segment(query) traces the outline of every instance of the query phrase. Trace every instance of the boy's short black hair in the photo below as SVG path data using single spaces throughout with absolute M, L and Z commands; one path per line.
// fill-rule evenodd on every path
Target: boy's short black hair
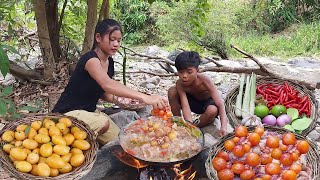
M 198 68 L 200 64 L 201 61 L 200 56 L 197 52 L 193 51 L 184 51 L 177 56 L 175 60 L 175 67 L 176 67 L 178 71 L 186 69 L 190 67 L 193 67 Z

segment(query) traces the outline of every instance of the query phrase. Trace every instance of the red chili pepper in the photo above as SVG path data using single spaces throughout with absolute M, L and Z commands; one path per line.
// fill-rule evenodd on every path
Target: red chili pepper
M 291 104 L 296 103 L 296 100 L 292 99 L 294 100 L 286 101 L 284 104 L 284 106 L 290 105 Z
M 285 88 L 289 90 L 290 88 L 287 82 L 285 80 L 284 84 Z
M 264 91 L 263 91 L 261 86 L 258 86 L 257 90 L 257 94 L 265 95 L 263 94 L 265 94 Z
M 308 102 L 304 103 L 302 107 L 299 108 L 300 111 L 306 111 L 308 106 Z
M 266 89 L 265 92 L 270 93 L 268 94 L 278 95 L 279 93 L 274 91 L 270 89 Z
M 301 100 L 301 103 L 304 103 L 307 99 L 308 101 L 308 96 L 304 96 Z
M 280 85 L 278 85 L 278 86 L 274 88 L 274 91 L 278 92 L 284 88 Z
M 289 93 L 288 95 L 288 99 L 291 100 L 295 100 L 296 99 L 295 95 L 293 95 Z

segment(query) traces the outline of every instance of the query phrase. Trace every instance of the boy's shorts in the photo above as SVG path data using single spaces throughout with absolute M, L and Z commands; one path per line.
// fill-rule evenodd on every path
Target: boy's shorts
M 83 110 L 76 110 L 65 113 L 65 115 L 77 118 L 79 120 L 81 120 L 87 124 L 88 124 L 91 129 L 97 133 L 104 127 L 107 122 L 109 122 L 109 128 L 107 132 L 103 134 L 98 136 L 98 138 L 97 138 L 100 143 L 105 144 L 109 142 L 117 139 L 119 134 L 120 130 L 116 124 L 111 120 L 109 116 L 103 113 L 98 111 L 94 112 L 90 112 Z
M 188 101 L 191 111 L 197 114 L 203 114 L 208 106 L 211 105 L 215 105 L 215 104 L 212 98 L 207 99 L 209 100 L 204 100 L 200 101 L 196 99 L 192 96 L 190 94 L 186 94 L 187 96 Z

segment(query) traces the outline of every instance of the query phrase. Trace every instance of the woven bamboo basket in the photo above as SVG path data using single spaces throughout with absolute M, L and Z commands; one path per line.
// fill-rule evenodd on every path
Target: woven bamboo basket
M 59 176 L 47 178 L 43 177 L 35 176 L 28 173 L 22 173 L 15 169 L 15 167 L 9 157 L 9 155 L 5 153 L 1 147 L 0 149 L 0 160 L 2 164 L 2 167 L 15 177 L 19 179 L 28 179 L 37 180 L 48 179 L 57 180 L 64 179 L 64 180 L 68 179 L 72 180 L 79 179 L 88 173 L 91 169 L 96 159 L 96 153 L 98 149 L 98 144 L 96 140 L 97 136 L 94 131 L 90 129 L 88 125 L 82 121 L 78 120 L 75 118 L 63 115 L 53 114 L 40 114 L 36 115 L 31 115 L 27 116 L 15 121 L 13 121 L 5 125 L 0 131 L 1 137 L 3 133 L 8 130 L 15 130 L 17 126 L 21 124 L 25 124 L 30 125 L 33 121 L 42 120 L 45 118 L 50 118 L 54 120 L 57 120 L 62 117 L 68 117 L 72 121 L 73 125 L 79 128 L 87 133 L 87 137 L 86 140 L 91 144 L 90 149 L 84 151 L 85 160 L 81 166 L 74 168 L 71 172 L 64 174 L 60 174 Z M 6 143 L 2 141 L 0 146 L 2 147 Z
M 314 128 L 316 124 L 318 116 L 318 104 L 316 99 L 313 93 L 305 87 L 292 81 L 268 77 L 264 77 L 262 78 L 258 78 L 256 84 L 257 82 L 257 86 L 261 84 L 268 84 L 272 83 L 273 84 L 282 85 L 285 81 L 292 87 L 293 87 L 303 96 L 307 95 L 309 98 L 311 102 L 311 113 L 310 118 L 313 120 L 309 127 L 303 131 L 302 131 L 301 135 L 305 136 L 309 134 Z M 239 92 L 239 86 L 237 86 L 229 92 L 225 100 L 225 105 L 227 116 L 232 127 L 236 127 L 241 124 L 241 119 L 237 118 L 235 114 L 235 110 L 236 98 Z
M 318 163 L 320 156 L 319 152 L 319 148 L 316 143 L 300 135 L 295 133 L 295 136 L 297 140 L 307 140 L 309 144 L 309 150 L 307 154 L 307 163 L 311 169 L 312 173 L 312 179 L 309 180 L 319 180 L 320 178 L 320 164 L 318 164 Z M 228 152 L 224 147 L 224 143 L 225 141 L 233 138 L 234 137 L 234 133 L 229 133 L 229 134 L 220 138 L 217 143 L 213 145 L 213 146 L 208 153 L 208 157 L 205 163 L 205 166 L 208 178 L 212 180 L 218 180 L 217 171 L 213 168 L 212 163 L 212 161 L 216 156 L 219 151 L 224 150 Z M 283 134 L 291 131 L 289 131 L 285 129 L 276 127 L 268 126 L 264 126 L 265 131 L 269 131 L 276 132 L 280 134 Z M 255 128 L 255 126 L 251 126 L 247 127 L 249 132 L 253 132 Z

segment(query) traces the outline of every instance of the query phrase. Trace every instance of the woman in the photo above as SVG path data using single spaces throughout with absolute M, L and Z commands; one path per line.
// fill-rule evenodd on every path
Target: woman
M 92 50 L 82 56 L 78 62 L 69 82 L 57 103 L 51 112 L 66 113 L 66 115 L 75 117 L 85 122 L 95 131 L 99 134 L 98 140 L 105 143 L 114 139 L 118 136 L 119 129 L 112 121 L 109 117 L 103 114 L 94 113 L 98 100 L 101 98 L 109 102 L 114 102 L 115 96 L 132 98 L 153 106 L 153 108 L 162 109 L 166 103 L 164 99 L 160 96 L 151 96 L 135 91 L 112 79 L 114 72 L 114 62 L 111 56 L 115 54 L 120 47 L 121 40 L 122 36 L 120 23 L 112 19 L 105 19 L 97 24 L 94 35 L 94 42 Z

